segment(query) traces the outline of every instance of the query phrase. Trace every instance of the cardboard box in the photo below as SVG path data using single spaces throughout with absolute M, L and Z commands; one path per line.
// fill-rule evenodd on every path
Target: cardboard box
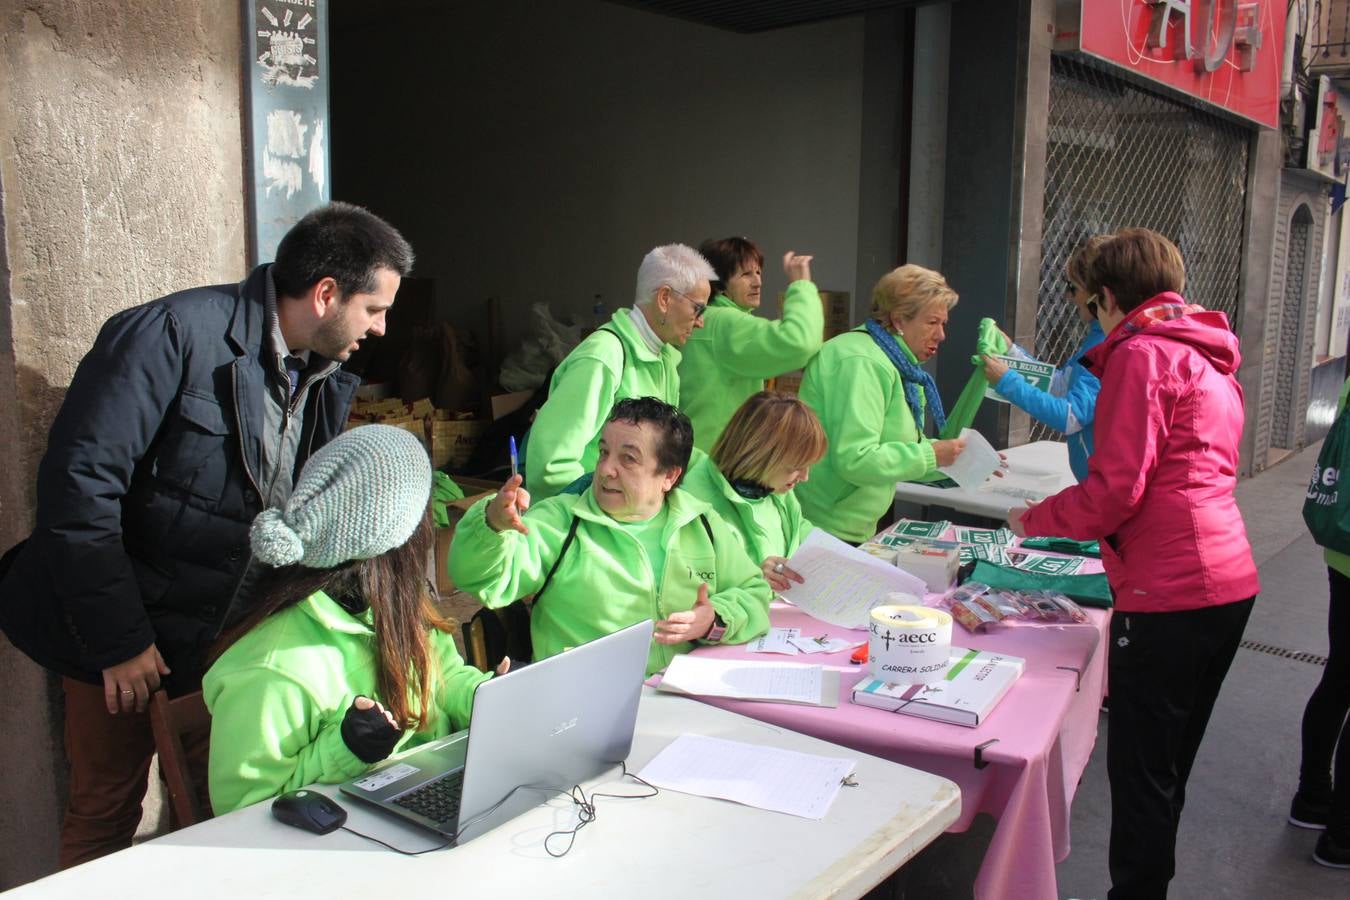
M 473 453 L 490 423 L 479 419 L 449 419 L 431 418 L 430 423 L 430 450 L 433 466 L 439 469 L 443 467 L 457 468 L 466 464 Z
M 492 417 L 494 421 L 503 418 L 519 409 L 534 396 L 535 390 L 527 390 L 495 395 L 491 399 L 491 405 Z
M 821 290 L 820 294 L 824 308 L 824 339 L 828 340 L 850 330 L 853 326 L 850 294 L 846 292 Z
M 781 392 L 795 395 L 799 393 L 803 374 L 801 370 L 780 375 L 768 380 L 766 384 L 766 390 Z

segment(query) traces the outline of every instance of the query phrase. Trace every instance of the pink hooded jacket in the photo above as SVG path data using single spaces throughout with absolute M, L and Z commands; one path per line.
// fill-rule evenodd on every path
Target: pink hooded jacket
M 1233 496 L 1244 416 L 1242 391 L 1234 375 L 1240 363 L 1238 344 L 1225 315 L 1186 304 L 1180 295 L 1168 292 L 1146 301 L 1113 329 L 1104 342 L 1086 355 L 1083 362 L 1102 380 L 1095 415 L 1096 440 L 1087 478 L 1028 511 L 1023 520 L 1027 534 L 1101 540 L 1103 560 L 1115 597 L 1115 609 L 1129 612 L 1172 612 L 1236 602 L 1258 594 L 1259 582 L 1242 518 Z

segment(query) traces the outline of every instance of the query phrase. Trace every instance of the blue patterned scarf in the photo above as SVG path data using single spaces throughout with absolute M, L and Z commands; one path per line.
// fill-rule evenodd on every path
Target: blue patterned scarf
M 922 436 L 924 419 L 918 395 L 918 387 L 923 387 L 928 411 L 931 415 L 939 432 L 945 427 L 946 418 L 936 384 L 931 375 L 908 357 L 898 341 L 873 319 L 869 318 L 865 321 L 866 329 L 875 342 L 895 366 L 901 377 L 904 392 L 918 431 Z

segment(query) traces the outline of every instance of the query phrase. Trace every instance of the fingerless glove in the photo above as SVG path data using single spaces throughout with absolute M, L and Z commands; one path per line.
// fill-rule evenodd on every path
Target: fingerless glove
M 402 732 L 390 724 L 384 712 L 376 705 L 364 710 L 358 709 L 354 700 L 352 705 L 346 712 L 339 731 L 344 742 L 354 755 L 367 764 L 373 764 L 388 757 L 402 736 Z

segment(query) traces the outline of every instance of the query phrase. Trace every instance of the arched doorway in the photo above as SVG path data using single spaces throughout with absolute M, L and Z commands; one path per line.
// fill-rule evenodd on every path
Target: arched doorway
M 1308 205 L 1301 204 L 1295 209 L 1290 223 L 1285 270 L 1285 282 L 1275 360 L 1276 389 L 1271 439 L 1271 446 L 1292 449 L 1298 445 L 1298 435 L 1302 422 L 1302 407 L 1297 403 L 1301 372 L 1308 361 L 1301 359 L 1301 348 L 1304 342 L 1303 330 L 1309 283 L 1314 219 Z

